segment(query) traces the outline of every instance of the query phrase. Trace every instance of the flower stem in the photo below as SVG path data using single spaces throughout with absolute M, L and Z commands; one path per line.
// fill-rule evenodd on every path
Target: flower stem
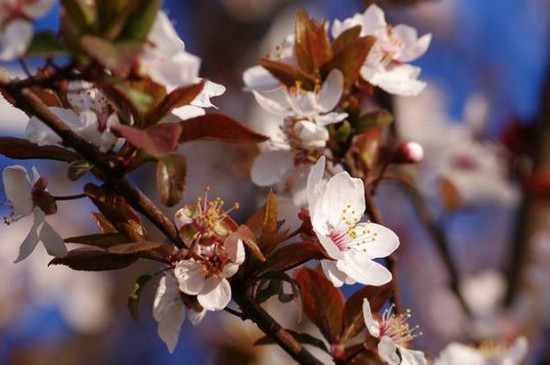
M 78 194 L 66 196 L 50 196 L 53 198 L 57 201 L 62 201 L 73 200 L 85 198 L 88 196 L 84 193 L 80 193 L 82 194 Z

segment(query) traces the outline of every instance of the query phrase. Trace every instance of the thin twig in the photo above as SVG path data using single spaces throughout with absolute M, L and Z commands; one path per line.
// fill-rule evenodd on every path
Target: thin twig
M 55 196 L 51 195 L 51 197 L 57 201 L 62 201 L 73 200 L 85 198 L 88 196 L 84 193 L 80 193 L 82 194 L 78 194 L 66 196 Z

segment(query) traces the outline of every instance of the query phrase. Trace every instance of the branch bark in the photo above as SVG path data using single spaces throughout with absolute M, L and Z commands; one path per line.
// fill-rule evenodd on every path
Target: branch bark
M 307 350 L 258 304 L 254 302 L 252 295 L 252 287 L 238 281 L 234 281 L 232 285 L 233 300 L 238 304 L 243 312 L 265 333 L 269 336 L 295 360 L 300 364 L 305 365 L 323 365 L 323 363 L 314 356 Z

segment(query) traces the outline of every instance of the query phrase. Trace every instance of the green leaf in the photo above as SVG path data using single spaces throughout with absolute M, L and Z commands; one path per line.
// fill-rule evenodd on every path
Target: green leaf
M 142 293 L 146 285 L 155 275 L 149 274 L 144 274 L 137 278 L 135 283 L 131 294 L 128 299 L 127 306 L 130 313 L 134 320 L 138 320 L 138 311 L 139 301 Z
M 129 74 L 137 56 L 142 49 L 142 44 L 135 41 L 128 41 L 113 43 L 96 36 L 86 35 L 81 38 L 80 43 L 81 47 L 85 50 L 88 55 L 107 68 L 111 70 L 117 75 L 124 77 Z
M 384 109 L 377 111 L 363 114 L 360 118 L 353 123 L 353 128 L 356 134 L 360 134 L 365 132 L 367 130 L 376 126 L 382 126 L 390 124 L 394 121 L 394 117 L 392 113 Z
M 306 345 L 311 345 L 320 349 L 330 354 L 330 353 L 325 343 L 321 340 L 313 336 L 306 333 L 303 333 L 288 329 L 285 330 L 289 333 L 299 342 Z M 254 344 L 254 346 L 275 344 L 276 343 L 272 338 L 268 336 L 264 336 L 257 340 Z
M 156 169 L 156 178 L 157 190 L 159 191 L 162 203 L 169 207 L 173 206 L 180 202 L 183 197 L 183 193 L 185 188 L 187 171 L 187 161 L 185 157 L 180 155 L 169 155 L 159 160 Z
M 40 33 L 35 33 L 31 43 L 28 48 L 26 52 L 26 57 L 40 57 L 44 58 L 64 56 L 69 52 L 67 48 L 61 43 L 53 33 L 49 32 L 38 32 Z
M 351 127 L 350 123 L 346 120 L 336 129 L 335 125 L 330 125 L 329 132 L 331 139 L 337 142 L 342 142 L 346 141 L 349 137 L 351 133 Z
M 71 19 L 71 23 L 80 27 L 80 33 L 84 32 L 88 30 L 92 27 L 96 20 L 95 12 L 90 4 L 89 6 L 89 2 L 85 0 L 62 0 L 61 2 L 65 12 L 65 16 Z
M 155 20 L 162 1 L 160 0 L 133 0 L 135 10 L 129 16 L 127 21 L 118 38 L 119 41 L 126 41 L 128 40 L 137 41 L 141 43 L 145 41 L 150 30 Z
M 84 175 L 94 167 L 91 163 L 85 160 L 78 160 L 73 162 L 69 165 L 69 167 L 67 173 L 67 175 L 68 179 L 72 181 L 76 181 L 83 177 Z
M 198 140 L 207 140 L 231 143 L 257 143 L 266 141 L 269 138 L 251 130 L 235 120 L 224 115 L 212 113 L 185 120 L 180 123 L 182 130 L 180 139 L 180 143 Z
M 55 258 L 50 261 L 48 265 L 64 265 L 74 270 L 81 271 L 104 271 L 124 268 L 130 265 L 138 259 L 138 255 L 123 255 L 108 253 L 98 248 L 90 247 L 80 248 L 68 252 L 67 256 L 60 258 Z
M 118 136 L 126 138 L 128 142 L 137 148 L 140 148 L 144 150 L 149 154 L 153 156 L 160 157 L 170 154 L 176 150 L 180 141 L 180 137 L 182 133 L 182 128 L 180 124 L 176 123 L 163 123 L 151 126 L 145 129 L 140 129 L 122 124 L 113 126 L 111 129 Z
M 68 243 L 74 243 L 85 244 L 104 248 L 113 246 L 129 242 L 129 238 L 122 234 L 118 233 L 103 233 L 101 234 L 95 234 L 65 238 L 64 241 Z
M 309 319 L 318 327 L 325 338 L 331 343 L 336 342 L 340 337 L 344 322 L 344 298 L 342 294 L 322 273 L 308 268 L 302 268 L 297 273 L 295 277 L 300 286 L 304 306 L 304 310 Z
M 28 140 L 12 137 L 0 137 L 0 154 L 9 158 L 25 160 L 30 159 L 43 159 L 60 161 L 65 162 L 72 162 L 77 160 L 81 157 L 76 153 L 57 146 L 39 146 L 28 141 Z

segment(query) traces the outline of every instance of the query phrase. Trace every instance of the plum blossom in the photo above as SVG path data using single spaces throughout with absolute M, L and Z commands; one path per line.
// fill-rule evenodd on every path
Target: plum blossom
M 228 279 L 236 273 L 245 259 L 245 252 L 243 243 L 236 231 L 237 227 L 228 216 L 228 212 L 222 209 L 224 202 L 219 197 L 209 202 L 207 189 L 204 198 L 199 197 L 196 205 L 186 206 L 178 211 L 175 216 L 176 225 L 184 242 L 189 245 L 190 254 L 188 258 L 177 263 L 174 272 L 181 291 L 189 295 L 196 295 L 200 305 L 207 310 L 215 311 L 224 309 L 231 301 L 231 288 Z
M 109 106 L 106 97 L 96 88 L 92 84 L 82 81 L 76 81 L 69 84 L 67 92 L 67 99 L 70 105 L 70 109 L 57 107 L 49 107 L 50 111 L 60 118 L 72 129 L 85 139 L 96 146 L 103 152 L 110 150 L 116 143 L 118 139 L 111 131 L 112 127 L 120 123 L 116 113 L 109 114 Z M 32 117 L 29 121 L 26 128 L 25 133 L 28 139 L 32 142 L 41 146 L 46 145 L 54 145 L 61 144 L 62 139 L 37 117 Z
M 185 311 L 186 307 L 182 299 L 177 280 L 170 274 L 161 277 L 155 296 L 153 307 L 153 317 L 158 323 L 158 335 L 166 344 L 170 353 L 173 353 L 177 344 L 182 325 L 185 319 Z M 189 319 L 194 326 L 201 322 L 207 310 L 197 311 L 191 308 L 188 313 Z
M 0 56 L 0 60 L 6 61 L 10 61 L 25 54 L 33 38 L 33 26 L 32 21 L 43 17 L 51 8 L 56 2 L 56 0 L 3 0 L 0 4 L 0 41 L 1 47 Z
M 432 34 L 427 34 L 419 38 L 416 30 L 410 26 L 404 25 L 391 26 L 386 23 L 384 11 L 374 3 L 362 14 L 357 14 L 343 21 L 335 20 L 331 29 L 332 37 L 337 37 L 346 30 L 357 26 L 361 27 L 361 36 L 376 36 L 376 41 L 369 53 L 365 62 L 361 69 L 361 76 L 372 85 L 378 86 L 389 93 L 404 96 L 412 96 L 417 95 L 427 86 L 424 82 L 417 80 L 421 70 L 417 67 L 407 64 L 423 55 L 427 50 L 431 42 Z
M 498 342 L 490 342 L 484 343 L 477 348 L 454 342 L 450 344 L 444 349 L 436 360 L 434 365 L 460 365 L 464 364 L 473 365 L 520 365 L 527 354 L 528 348 L 528 343 L 526 337 L 518 337 L 511 346 L 508 347 Z
M 339 173 L 330 178 L 327 182 L 323 181 L 325 166 L 325 159 L 323 155 L 311 170 L 309 174 L 307 184 L 308 204 L 313 228 L 322 246 L 333 260 L 322 260 L 321 264 L 325 274 L 336 287 L 357 282 L 362 284 L 380 286 L 392 280 L 392 274 L 382 265 L 373 259 L 387 257 L 399 247 L 399 240 L 393 231 L 378 224 L 360 221 L 365 209 L 364 189 L 362 180 L 352 177 L 346 172 Z
M 148 35 L 146 47 L 138 59 L 141 65 L 153 81 L 163 86 L 170 92 L 177 88 L 199 83 L 203 80 L 198 76 L 201 62 L 200 58 L 185 51 L 185 46 L 183 40 L 181 40 L 165 12 L 159 11 L 155 21 Z M 174 109 L 173 114 L 182 119 L 186 119 L 205 114 L 203 108 L 214 107 L 209 98 L 222 95 L 225 91 L 225 87 L 219 84 L 207 80 L 200 94 L 188 105 Z
M 370 307 L 368 300 L 364 298 L 363 305 L 363 315 L 366 327 L 370 335 L 380 340 L 377 347 L 378 354 L 388 365 L 428 365 L 423 352 L 408 349 L 410 342 L 422 333 L 415 334 L 419 326 L 411 328 L 408 322 L 411 316 L 410 311 L 397 315 L 391 312 L 393 308 L 386 309 L 380 319 L 375 319 Z
M 337 107 L 343 92 L 343 74 L 338 70 L 332 70 L 318 91 L 304 91 L 299 88 L 281 90 L 282 95 L 281 102 L 269 98 L 258 92 L 253 91 L 255 97 L 262 108 L 271 113 L 285 118 L 282 129 L 283 137 L 279 140 L 275 138 L 270 149 L 258 156 L 251 169 L 251 179 L 258 186 L 272 186 L 287 177 L 307 176 L 307 171 L 301 171 L 299 167 L 309 160 L 309 157 L 318 158 L 330 137 L 326 125 L 340 122 L 346 118 L 347 114 L 332 111 Z
M 44 180 L 40 178 L 37 171 L 33 167 L 33 179 L 31 180 L 25 168 L 18 165 L 5 167 L 2 174 L 4 188 L 7 198 L 11 203 L 13 211 L 9 217 L 4 219 L 7 224 L 17 221 L 26 216 L 33 214 L 34 218 L 34 222 L 32 228 L 20 247 L 19 254 L 15 262 L 19 262 L 26 258 L 32 253 L 39 242 L 42 242 L 48 253 L 53 256 L 60 257 L 66 256 L 67 251 L 63 240 L 57 232 L 46 222 L 45 218 L 49 211 L 44 209 L 55 209 L 51 205 L 51 197 L 45 192 L 46 184 Z

